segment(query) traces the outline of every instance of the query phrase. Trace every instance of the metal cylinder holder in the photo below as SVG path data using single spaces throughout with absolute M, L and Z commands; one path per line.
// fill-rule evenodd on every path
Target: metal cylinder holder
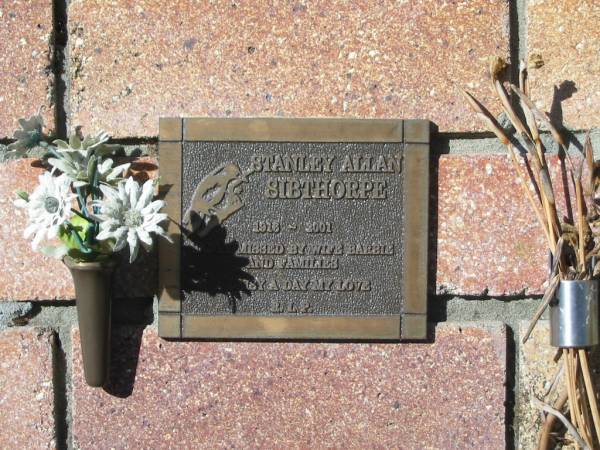
M 551 339 L 551 345 L 557 347 L 589 347 L 599 344 L 599 323 L 598 293 L 599 289 L 598 280 L 562 280 L 555 298 L 550 305 Z

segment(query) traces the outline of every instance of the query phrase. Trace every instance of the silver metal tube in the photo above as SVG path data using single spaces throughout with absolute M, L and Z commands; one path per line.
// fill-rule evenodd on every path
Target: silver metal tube
M 560 282 L 556 297 L 550 305 L 551 337 L 551 345 L 557 347 L 589 347 L 599 344 L 599 320 L 598 295 L 599 289 L 598 280 L 565 280 Z

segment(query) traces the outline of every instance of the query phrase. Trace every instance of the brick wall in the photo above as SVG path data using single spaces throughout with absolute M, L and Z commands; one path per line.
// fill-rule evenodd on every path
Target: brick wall
M 493 53 L 514 59 L 541 52 L 547 65 L 532 74 L 532 97 L 571 131 L 575 148 L 600 112 L 600 7 L 595 0 L 356 1 L 195 1 L 7 0 L 0 3 L 0 406 L 1 448 L 322 448 L 533 448 L 540 416 L 529 405 L 530 388 L 539 393 L 552 367 L 546 322 L 541 325 L 528 346 L 518 344 L 525 325 L 538 305 L 545 278 L 545 250 L 535 222 L 500 145 L 483 130 L 457 93 L 464 86 L 489 105 L 493 97 L 485 79 L 485 58 Z M 440 127 L 433 141 L 431 200 L 431 343 L 421 344 L 169 342 L 157 338 L 155 301 L 156 259 L 153 254 L 115 280 L 113 373 L 108 388 L 91 389 L 83 382 L 72 283 L 63 264 L 35 254 L 21 237 L 25 216 L 11 207 L 15 188 L 32 188 L 40 171 L 33 152 L 28 159 L 9 160 L 3 155 L 18 118 L 35 112 L 38 106 L 60 135 L 77 124 L 90 132 L 105 128 L 139 158 L 139 169 L 157 173 L 156 148 L 159 115 L 428 118 Z M 592 133 L 593 142 L 600 151 L 600 132 Z M 558 162 L 553 162 L 553 176 L 560 177 Z

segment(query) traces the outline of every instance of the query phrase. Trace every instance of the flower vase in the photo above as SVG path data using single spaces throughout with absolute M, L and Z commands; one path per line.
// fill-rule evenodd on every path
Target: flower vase
M 579 348 L 595 346 L 599 343 L 599 315 L 598 300 L 599 287 L 598 280 L 562 280 L 559 285 L 557 293 L 550 305 L 551 346 L 565 348 Z
M 111 277 L 116 263 L 111 260 L 99 262 L 78 262 L 67 256 L 63 260 L 70 271 L 74 281 L 84 374 L 87 384 L 94 387 L 99 387 L 104 385 L 108 377 L 110 356 L 111 314 Z

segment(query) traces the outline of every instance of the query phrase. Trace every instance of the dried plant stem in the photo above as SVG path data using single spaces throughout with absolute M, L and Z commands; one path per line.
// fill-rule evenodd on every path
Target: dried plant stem
M 520 135 L 524 136 L 528 136 L 526 128 L 513 109 L 507 94 L 502 84 L 499 79 L 494 79 L 493 82 L 494 87 L 501 101 L 504 111 L 515 128 Z
M 578 371 L 576 379 L 576 385 L 578 396 L 578 402 L 579 410 L 581 414 L 582 424 L 581 434 L 584 440 L 593 448 L 592 429 L 591 431 L 592 421 L 590 414 L 589 407 L 586 395 L 585 394 L 585 388 L 583 380 L 580 371 Z
M 465 98 L 477 115 L 497 137 L 505 146 L 510 142 L 504 131 L 495 121 L 492 117 L 491 113 L 472 96 L 471 94 L 464 90 L 460 90 Z
M 541 401 L 532 395 L 532 401 L 534 404 L 545 412 L 554 416 L 561 421 L 578 444 L 585 450 L 591 450 L 589 446 L 582 438 L 578 432 L 575 426 L 558 410 L 552 407 Z
M 581 178 L 580 176 L 575 180 L 576 192 L 576 198 L 578 218 L 578 227 L 579 233 L 578 246 L 579 272 L 584 273 L 587 271 L 585 258 L 585 237 L 586 233 L 585 224 L 586 219 L 584 209 L 585 211 L 583 192 L 581 182 Z
M 588 360 L 587 350 L 583 349 L 579 349 L 579 359 L 581 364 L 582 372 L 585 384 L 585 388 L 589 403 L 589 405 L 592 415 L 595 430 L 597 439 L 600 439 L 600 416 L 594 389 L 591 378 Z
M 565 361 L 566 369 L 565 373 L 566 377 L 566 384 L 568 392 L 568 398 L 570 415 L 571 421 L 575 427 L 575 428 L 580 429 L 580 423 L 578 411 L 577 407 L 576 402 L 577 395 L 575 387 L 575 382 L 573 374 L 573 368 L 571 354 L 571 350 L 566 348 L 566 356 Z
M 511 90 L 519 97 L 525 121 L 519 115 L 513 107 L 499 75 L 507 67 L 503 58 L 492 58 L 490 62 L 490 73 L 493 87 L 505 113 L 514 127 L 519 138 L 523 140 L 528 156 L 524 157 L 531 170 L 525 174 L 512 141 L 486 108 L 467 92 L 463 92 L 467 101 L 479 117 L 506 147 L 516 174 L 524 188 L 526 196 L 544 233 L 555 261 L 545 294 L 523 338 L 523 344 L 527 341 L 536 324 L 555 295 L 561 280 L 574 279 L 578 280 L 589 279 L 596 275 L 596 267 L 589 268 L 588 261 L 600 252 L 600 243 L 596 243 L 596 237 L 590 223 L 596 224 L 600 210 L 594 204 L 594 196 L 600 175 L 595 173 L 600 169 L 599 164 L 593 160 L 593 152 L 588 133 L 584 151 L 590 178 L 589 191 L 591 208 L 589 217 L 586 202 L 589 193 L 584 190 L 582 178 L 584 162 L 576 167 L 568 151 L 568 144 L 546 114 L 541 112 L 528 97 L 529 90 L 526 63 L 521 61 L 519 69 L 519 87 L 510 84 Z M 548 450 L 552 426 L 557 418 L 563 422 L 579 447 L 586 449 L 593 448 L 594 436 L 600 439 L 600 416 L 590 373 L 587 349 L 562 348 L 563 371 L 566 388 L 557 401 L 554 408 L 536 399 L 537 404 L 548 414 L 545 418 L 538 446 L 540 450 Z M 577 220 L 569 204 L 569 219 L 563 224 L 559 218 L 554 190 L 538 124 L 546 125 L 559 148 L 568 160 L 570 166 L 566 175 L 575 192 Z M 561 412 L 567 402 L 570 422 Z M 534 187 L 533 194 L 529 182 Z
M 538 443 L 538 450 L 549 450 L 550 442 L 551 431 L 556 421 L 557 416 L 553 414 L 548 414 L 543 424 Z M 568 391 L 564 390 L 559 396 L 556 402 L 554 403 L 553 408 L 558 411 L 561 411 L 564 407 L 568 400 Z
M 553 254 L 555 253 L 555 246 L 556 240 L 550 232 L 551 227 L 548 226 L 547 217 L 550 217 L 544 215 L 539 207 L 539 203 L 535 200 L 524 175 L 520 164 L 516 157 L 515 151 L 513 146 L 509 141 L 506 146 L 519 181 L 522 186 L 530 204 L 535 213 L 539 223 L 546 237 L 548 244 L 552 250 Z
M 552 392 L 558 385 L 560 382 L 560 380 L 564 378 L 564 374 L 565 368 L 564 363 L 560 363 L 560 364 L 559 368 L 552 381 L 544 393 L 544 397 L 545 397 L 549 396 Z
M 501 101 L 504 111 L 517 131 L 525 140 L 531 156 L 531 160 L 534 171 L 534 175 L 540 189 L 542 204 L 546 217 L 546 221 L 548 225 L 549 245 L 553 255 L 555 252 L 555 245 L 556 241 L 561 234 L 561 229 L 556 207 L 552 184 L 541 146 L 541 142 L 532 149 L 530 144 L 535 141 L 535 137 L 530 134 L 512 107 L 506 91 L 499 79 L 492 75 L 493 85 L 497 94 Z M 533 119 L 533 128 L 537 131 L 537 127 Z M 538 142 L 540 134 L 536 134 Z
M 542 144 L 538 134 L 537 138 L 533 138 L 535 139 L 534 141 L 535 147 L 538 157 L 541 161 L 542 165 L 548 170 L 547 168 L 547 164 L 544 153 Z
M 591 447 L 592 440 L 588 420 L 586 420 L 587 404 L 585 397 L 580 395 L 577 382 L 578 374 L 578 360 L 577 349 L 569 348 L 566 353 L 567 377 L 568 388 L 570 392 L 569 396 L 571 416 L 571 420 L 576 427 L 580 432 L 582 439 Z
M 539 172 L 540 190 L 543 202 L 546 208 L 551 236 L 554 236 L 553 242 L 555 242 L 562 233 L 557 211 L 553 187 L 547 167 L 540 166 Z M 535 159 L 537 159 L 536 155 Z
M 526 343 L 539 319 L 552 299 L 553 299 L 560 282 L 560 277 L 556 274 L 552 279 L 545 293 L 541 303 L 533 317 L 523 338 L 522 343 Z
M 528 178 L 523 175 L 521 167 L 517 159 L 514 147 L 499 125 L 493 120 L 489 111 L 478 102 L 475 99 L 471 94 L 466 91 L 462 90 L 463 95 L 469 104 L 478 116 L 506 147 L 512 162 L 514 168 L 521 185 L 522 185 L 529 202 L 534 211 L 547 239 L 548 243 L 554 255 L 556 239 L 552 239 L 552 235 L 548 233 L 551 227 L 547 221 L 546 216 L 539 207 L 539 201 L 535 200 L 526 181 Z M 540 186 L 540 192 L 543 190 Z
M 520 99 L 529 109 L 536 119 L 543 123 L 550 131 L 552 135 L 554 140 L 564 149 L 566 149 L 566 144 L 562 136 L 554 126 L 549 119 L 546 114 L 543 114 L 523 92 L 516 86 L 511 84 L 511 89 L 518 95 Z
M 534 175 L 539 186 L 542 199 L 542 205 L 546 213 L 546 220 L 548 225 L 549 242 L 550 248 L 553 254 L 555 253 L 555 243 L 560 233 L 560 225 L 557 214 L 551 181 L 547 169 L 542 162 L 543 160 L 543 154 L 540 156 L 537 150 L 530 152 Z M 514 110 L 511 104 L 506 91 L 500 80 L 496 76 L 492 69 L 491 73 L 493 86 L 501 102 L 504 111 L 519 134 L 528 142 L 533 142 L 532 137 Z
M 519 65 L 519 86 L 522 92 L 524 92 L 527 96 L 529 91 L 528 84 L 527 69 L 527 65 L 525 61 L 521 58 Z
M 589 194 L 589 198 L 590 204 L 594 204 L 594 193 L 595 189 L 594 182 L 594 171 L 595 167 L 593 153 L 593 147 L 592 149 L 590 129 L 586 134 L 584 146 L 584 150 L 586 162 L 588 167 L 588 179 L 589 183 L 588 186 Z
M 556 234 L 556 230 L 554 225 L 553 214 L 553 209 L 555 212 L 555 208 L 552 208 L 549 202 L 547 197 L 542 193 L 542 202 L 546 215 L 547 224 L 551 224 L 548 226 L 549 242 L 549 246 L 550 250 L 555 257 L 556 253 L 556 247 L 555 243 L 557 239 Z

